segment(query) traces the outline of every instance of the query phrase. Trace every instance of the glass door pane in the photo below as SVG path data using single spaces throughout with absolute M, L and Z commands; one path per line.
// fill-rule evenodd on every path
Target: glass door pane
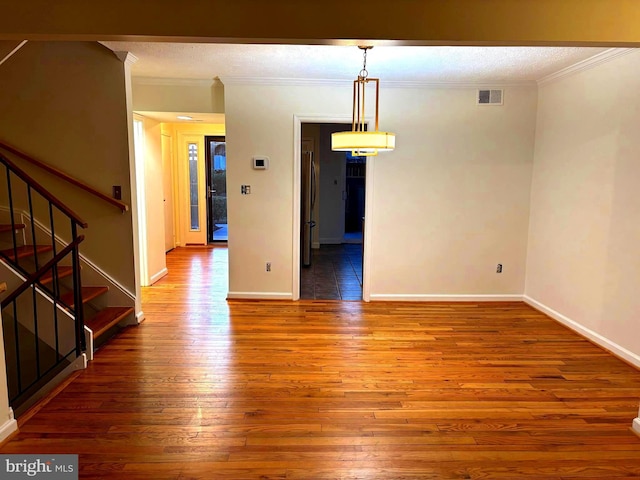
M 190 212 L 190 231 L 200 231 L 199 210 L 198 185 L 198 143 L 188 143 L 189 172 Z
M 224 137 L 206 137 L 207 149 L 207 195 L 208 203 L 207 207 L 208 213 L 208 241 L 228 241 L 227 218 L 227 200 L 226 177 L 226 145 Z

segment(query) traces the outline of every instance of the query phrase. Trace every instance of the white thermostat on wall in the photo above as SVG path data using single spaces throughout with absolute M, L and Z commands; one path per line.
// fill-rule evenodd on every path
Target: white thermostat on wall
M 256 169 L 260 170 L 264 170 L 268 169 L 269 165 L 269 158 L 264 156 L 255 156 L 257 157 L 253 157 L 253 168 Z

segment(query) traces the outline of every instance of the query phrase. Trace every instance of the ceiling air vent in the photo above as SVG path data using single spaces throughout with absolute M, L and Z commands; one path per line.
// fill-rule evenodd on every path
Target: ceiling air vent
M 503 105 L 503 89 L 478 89 L 477 104 L 480 105 Z

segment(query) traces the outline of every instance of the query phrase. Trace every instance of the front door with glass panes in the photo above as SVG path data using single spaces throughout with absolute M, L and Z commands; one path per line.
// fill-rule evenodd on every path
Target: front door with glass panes
M 205 136 L 206 160 L 206 171 L 207 183 L 206 187 L 207 205 L 207 236 L 208 242 L 221 241 L 228 241 L 227 224 L 227 201 L 226 178 L 226 148 L 225 137 L 219 136 Z

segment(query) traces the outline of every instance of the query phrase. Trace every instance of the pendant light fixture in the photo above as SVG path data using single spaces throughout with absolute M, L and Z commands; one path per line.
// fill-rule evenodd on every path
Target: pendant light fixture
M 387 151 L 395 149 L 395 133 L 379 131 L 379 78 L 368 78 L 368 72 L 366 68 L 367 51 L 373 48 L 372 46 L 358 46 L 363 52 L 363 67 L 353 85 L 353 98 L 352 131 L 332 133 L 332 151 L 351 151 L 353 156 L 376 156 L 378 151 Z M 370 82 L 375 82 L 375 131 L 366 131 L 365 114 L 365 87 Z

